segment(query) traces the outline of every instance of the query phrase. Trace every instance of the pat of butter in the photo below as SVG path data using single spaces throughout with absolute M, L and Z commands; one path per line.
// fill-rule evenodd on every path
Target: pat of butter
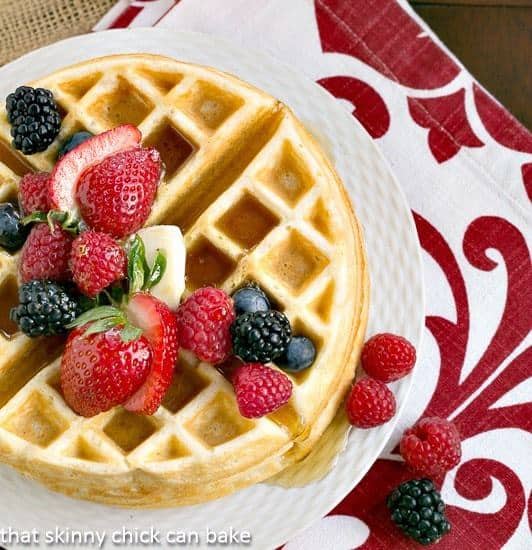
M 164 302 L 173 310 L 177 310 L 182 295 L 185 289 L 185 278 L 186 250 L 183 236 L 178 226 L 170 225 L 160 225 L 143 228 L 137 232 L 144 244 L 148 265 L 152 265 L 159 250 L 166 256 L 166 269 L 160 281 L 150 291 L 152 295 Z

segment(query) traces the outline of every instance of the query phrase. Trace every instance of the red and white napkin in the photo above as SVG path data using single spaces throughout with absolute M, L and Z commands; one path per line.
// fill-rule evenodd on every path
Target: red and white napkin
M 395 448 L 403 430 L 421 416 L 436 415 L 454 420 L 463 438 L 463 462 L 446 476 L 442 491 L 453 530 L 437 547 L 443 549 L 522 549 L 531 547 L 532 501 L 532 334 L 532 271 L 530 254 L 532 181 L 532 135 L 471 77 L 403 0 L 120 0 L 95 29 L 154 26 L 211 33 L 253 49 L 266 51 L 303 72 L 329 90 L 361 122 L 385 154 L 406 193 L 414 215 L 423 251 L 427 295 L 426 332 L 417 367 L 414 389 L 388 449 L 363 480 L 332 513 L 285 546 L 285 550 L 399 549 L 414 547 L 392 527 L 383 501 L 393 486 L 410 477 Z

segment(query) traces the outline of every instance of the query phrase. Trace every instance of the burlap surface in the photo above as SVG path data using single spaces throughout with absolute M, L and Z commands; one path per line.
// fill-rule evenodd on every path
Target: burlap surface
M 0 0 L 0 65 L 5 63 L 27 52 L 67 37 L 88 32 L 92 27 L 117 0 Z

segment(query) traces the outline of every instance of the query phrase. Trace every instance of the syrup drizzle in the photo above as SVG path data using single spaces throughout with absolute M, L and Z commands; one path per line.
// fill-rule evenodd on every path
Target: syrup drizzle
M 346 448 L 349 432 L 351 427 L 346 416 L 345 408 L 341 406 L 330 424 L 312 450 L 302 461 L 290 466 L 275 476 L 269 479 L 266 483 L 285 488 L 291 488 L 302 487 L 306 485 L 323 479 L 336 465 L 340 454 Z

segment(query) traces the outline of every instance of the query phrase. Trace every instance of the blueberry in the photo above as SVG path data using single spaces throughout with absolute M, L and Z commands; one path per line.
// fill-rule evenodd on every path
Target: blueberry
M 264 292 L 257 286 L 247 286 L 238 290 L 233 296 L 234 303 L 236 314 L 239 315 L 246 313 L 254 313 L 260 311 L 268 311 L 270 308 L 270 303 Z
M 316 355 L 316 350 L 314 345 L 310 339 L 302 336 L 295 336 L 290 341 L 284 355 L 276 361 L 282 369 L 295 372 L 301 371 L 311 366 L 315 359 Z
M 21 247 L 27 236 L 29 228 L 22 224 L 20 214 L 11 203 L 0 204 L 0 246 L 10 251 L 14 251 Z
M 60 158 L 88 139 L 94 135 L 89 132 L 85 131 L 81 131 L 72 135 L 63 145 L 60 150 L 58 154 L 58 159 Z

